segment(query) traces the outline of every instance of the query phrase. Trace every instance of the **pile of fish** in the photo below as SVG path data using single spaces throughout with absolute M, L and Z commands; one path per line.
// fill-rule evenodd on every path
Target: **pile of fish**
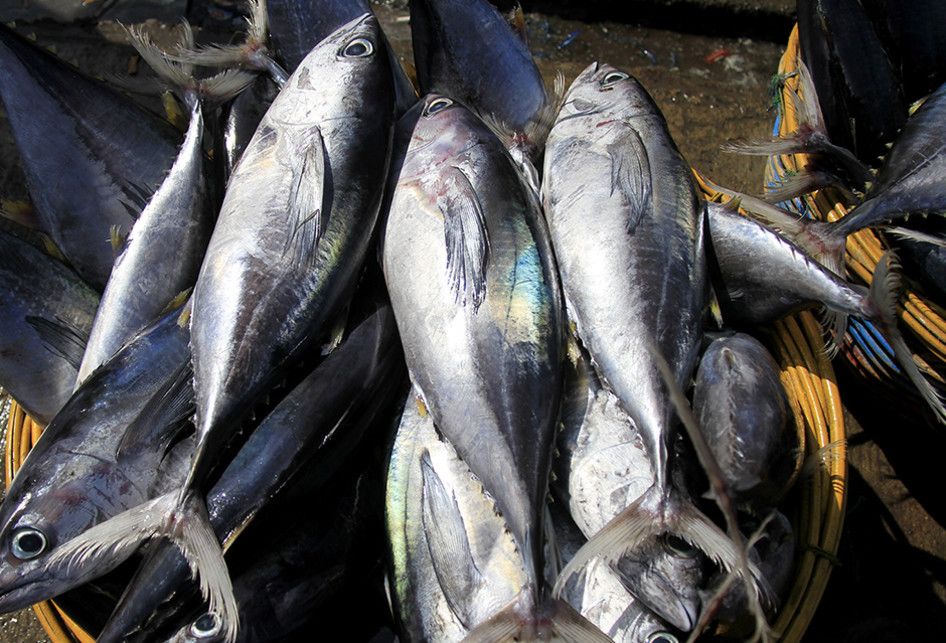
M 187 117 L 183 133 L 5 28 L 0 31 L 0 88 L 33 202 L 0 227 L 1 385 L 46 428 L 0 504 L 0 610 L 8 612 L 54 596 L 101 640 L 280 641 L 320 633 L 368 641 L 386 619 L 350 618 L 388 597 L 398 638 L 409 640 L 669 641 L 706 628 L 733 637 L 768 636 L 767 622 L 791 580 L 795 537 L 779 507 L 802 468 L 802 448 L 776 362 L 750 333 L 793 310 L 823 306 L 836 333 L 851 314 L 875 321 L 896 344 L 897 261 L 887 256 L 870 291 L 848 283 L 788 238 L 728 208 L 705 202 L 654 101 L 634 77 L 603 62 L 590 64 L 568 87 L 546 88 L 526 46 L 521 13 L 505 16 L 487 1 L 412 0 L 411 21 L 419 98 L 366 3 L 359 0 L 253 2 L 243 43 L 200 48 L 185 25 L 177 46 L 163 51 L 135 28 L 128 35 L 144 60 L 170 85 Z M 935 392 L 914 365 L 915 382 L 944 416 Z

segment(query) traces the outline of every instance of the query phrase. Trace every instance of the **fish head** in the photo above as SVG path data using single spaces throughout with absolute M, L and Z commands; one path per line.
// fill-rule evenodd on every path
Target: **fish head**
M 36 481 L 27 479 L 20 485 L 14 484 L 0 509 L 0 613 L 20 609 L 62 593 L 89 579 L 74 577 L 72 572 L 58 566 L 50 566 L 50 562 L 58 547 L 95 524 L 99 512 L 93 501 L 95 495 L 86 484 L 88 480 L 83 475 L 59 487 L 28 483 Z
M 223 643 L 226 637 L 226 633 L 222 621 L 214 611 L 208 611 L 198 615 L 168 639 L 169 643 Z
M 457 164 L 461 162 L 460 158 L 493 135 L 476 115 L 459 103 L 446 96 L 438 94 L 429 94 L 408 111 L 398 124 L 396 135 L 398 142 L 406 151 L 399 179 L 400 184 L 415 181 L 426 176 L 435 177 L 443 164 Z
M 359 95 L 359 88 L 363 91 L 385 86 L 393 97 L 393 88 L 388 57 L 377 18 L 368 12 L 340 27 L 311 50 L 288 80 L 267 113 L 266 120 L 285 126 L 309 126 L 339 118 L 332 107 L 339 104 L 339 93 L 343 102 L 354 102 L 366 108 L 356 110 L 362 118 L 374 117 L 370 97 Z M 376 100 L 380 105 L 386 101 Z
M 554 127 L 558 135 L 571 133 L 586 136 L 589 131 L 601 130 L 614 123 L 627 123 L 628 119 L 641 116 L 656 115 L 660 113 L 653 100 L 638 80 L 629 74 L 610 65 L 596 62 L 588 66 L 573 82 L 566 93 Z
M 697 588 L 703 585 L 705 557 L 696 549 L 681 539 L 665 536 L 654 541 L 640 551 L 622 558 L 615 566 L 625 587 L 647 605 L 664 621 L 683 631 L 691 631 L 699 618 L 700 598 Z
M 104 456 L 105 451 L 89 446 L 95 437 L 79 430 L 78 435 L 61 434 L 58 440 L 39 441 L 13 481 L 0 507 L 0 613 L 22 608 L 38 601 L 49 599 L 99 575 L 97 565 L 64 565 L 52 562 L 58 548 L 109 516 L 113 511 L 118 493 L 121 501 L 133 505 L 146 499 L 137 483 L 124 474 L 114 459 Z M 51 424 L 46 431 L 55 436 L 57 428 Z

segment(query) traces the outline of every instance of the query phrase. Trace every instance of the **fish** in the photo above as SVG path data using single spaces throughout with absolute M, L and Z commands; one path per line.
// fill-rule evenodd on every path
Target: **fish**
M 192 69 L 168 61 L 141 30 L 130 30 L 131 41 L 145 60 L 179 92 L 189 112 L 189 122 L 182 146 L 168 174 L 141 213 L 114 265 L 102 298 L 77 378 L 77 386 L 139 330 L 155 318 L 172 299 L 193 286 L 212 232 L 216 210 L 213 195 L 212 174 L 202 148 L 206 135 L 204 103 L 225 102 L 243 90 L 255 77 L 244 72 L 225 73 L 207 79 L 195 80 Z M 189 26 L 183 30 L 183 45 L 194 41 Z
M 585 617 L 617 643 L 638 643 L 642 641 L 657 643 L 679 643 L 678 632 L 650 610 L 624 585 L 619 574 L 610 563 L 602 560 L 594 560 L 578 575 L 572 577 L 565 586 L 562 596 Z M 567 563 L 587 540 L 568 515 L 553 503 L 551 507 L 553 523 L 555 527 L 555 540 L 561 559 Z
M 893 141 L 907 117 L 907 106 L 902 86 L 874 28 L 858 0 L 800 0 L 797 4 L 798 28 L 801 57 L 810 71 L 824 115 L 827 132 L 832 143 L 848 149 L 864 162 L 870 164 L 886 153 L 885 144 Z
M 184 373 L 188 370 L 188 327 L 179 321 L 187 309 L 171 311 L 123 347 L 79 388 L 51 421 L 17 473 L 0 506 L 0 554 L 6 562 L 0 570 L 0 612 L 10 612 L 53 597 L 100 575 L 86 567 L 76 573 L 55 564 L 55 556 L 63 545 L 92 526 L 141 503 L 161 491 L 159 467 L 165 452 L 192 412 L 186 401 L 190 390 Z M 175 399 L 174 390 L 184 396 L 183 404 L 149 407 L 149 401 L 166 390 Z M 137 439 L 122 453 L 121 446 L 131 426 L 138 426 Z M 180 485 L 187 468 L 183 467 L 175 484 Z M 148 420 L 136 424 L 143 413 Z
M 562 601 L 549 601 L 544 574 L 544 509 L 560 395 L 564 324 L 558 282 L 547 232 L 538 207 L 501 142 L 472 112 L 450 98 L 434 94 L 426 97 L 399 121 L 382 250 L 382 264 L 411 379 L 435 423 L 494 500 L 520 550 L 528 581 L 511 603 L 469 632 L 468 641 L 499 640 L 515 635 L 525 639 L 574 632 L 596 641 L 602 636 Z
M 524 40 L 509 24 L 495 6 L 486 0 L 413 0 L 409 3 L 415 67 L 421 94 L 437 93 L 458 101 L 486 118 L 511 139 L 506 145 L 522 150 L 521 155 L 533 162 L 538 161 L 554 112 L 554 105 Z
M 390 551 L 392 600 L 401 629 L 410 641 L 455 641 L 463 639 L 477 623 L 484 621 L 515 598 L 529 581 L 524 561 L 503 517 L 499 515 L 493 500 L 450 442 L 439 433 L 416 388 L 407 397 L 391 451 L 387 472 L 385 519 Z
M 653 485 L 594 536 L 562 571 L 556 590 L 581 566 L 599 554 L 617 558 L 666 533 L 685 539 L 731 571 L 742 560 L 735 544 L 695 506 L 685 491 L 672 482 L 669 452 L 675 410 L 665 386 L 665 376 L 682 389 L 694 370 L 702 335 L 702 319 L 709 295 L 704 240 L 704 204 L 694 185 L 690 169 L 671 138 L 663 116 L 645 89 L 632 76 L 607 64 L 593 63 L 572 82 L 548 139 L 542 192 L 569 318 L 579 340 L 590 355 L 596 374 L 633 420 L 654 473 Z M 663 365 L 669 366 L 670 375 L 664 376 Z
M 848 314 L 879 321 L 893 315 L 894 311 L 882 309 L 881 292 L 875 290 L 873 299 L 867 288 L 849 283 L 812 257 L 798 244 L 752 219 L 742 216 L 727 206 L 709 203 L 707 218 L 712 247 L 713 263 L 718 272 L 715 291 L 725 321 L 729 324 L 761 324 L 770 323 L 788 314 L 820 304 L 831 310 L 836 317 L 831 323 L 836 339 L 843 334 Z M 884 301 L 893 295 L 884 294 Z
M 556 497 L 563 500 L 573 521 L 582 533 L 581 544 L 596 534 L 627 507 L 635 503 L 654 483 L 655 475 L 636 426 L 621 406 L 617 397 L 602 386 L 590 364 L 590 358 L 583 352 L 575 339 L 570 338 L 565 375 L 565 392 L 557 453 L 553 467 L 555 478 L 552 486 Z M 651 542 L 611 563 L 604 563 L 610 570 L 590 568 L 586 572 L 585 588 L 598 581 L 606 588 L 615 581 L 623 584 L 624 592 L 613 590 L 619 595 L 629 592 L 640 606 L 631 611 L 653 612 L 661 621 L 671 624 L 681 631 L 691 631 L 698 617 L 699 597 L 695 590 L 702 580 L 702 557 L 683 543 L 676 543 L 675 550 L 664 540 Z M 620 600 L 612 609 L 619 610 L 612 617 L 617 620 L 622 610 Z M 564 557 L 571 560 L 574 551 Z M 566 599 L 577 608 L 575 600 Z
M 179 135 L 170 124 L 149 113 L 108 86 L 87 77 L 4 26 L 0 28 L 0 92 L 23 165 L 36 216 L 36 227 L 49 235 L 81 277 L 99 291 L 105 286 L 115 258 L 109 240 L 112 227 L 128 232 L 176 159 L 180 143 Z
M 77 373 L 99 303 L 99 295 L 70 268 L 3 226 L 0 230 L 0 296 L 4 303 L 0 311 L 0 384 L 39 424 L 48 424 L 68 400 L 73 390 Z
M 373 240 L 389 158 L 394 119 L 394 94 L 387 57 L 381 47 L 377 20 L 371 14 L 344 25 L 311 51 L 274 101 L 231 176 L 220 213 L 194 289 L 191 340 L 198 440 L 188 477 L 180 491 L 139 507 L 75 538 L 69 555 L 98 554 L 119 559 L 129 557 L 143 541 L 156 537 L 170 538 L 196 568 L 213 610 L 221 616 L 229 641 L 237 635 L 238 618 L 220 545 L 208 519 L 203 494 L 218 451 L 228 443 L 254 404 L 308 348 L 319 341 L 351 296 Z
M 741 333 L 713 340 L 702 356 L 695 378 L 693 397 L 693 408 L 699 420 L 699 425 L 724 475 L 729 493 L 740 508 L 760 512 L 777 505 L 790 486 L 801 454 L 797 438 L 789 423 L 791 411 L 780 377 L 781 370 L 766 348 L 752 336 Z
M 405 377 L 403 359 L 390 307 L 384 302 L 368 304 L 363 319 L 358 312 L 349 335 L 265 417 L 207 494 L 208 517 L 219 541 L 229 546 L 277 494 L 288 488 L 298 471 L 310 471 L 311 485 L 318 486 L 333 478 L 335 472 L 347 462 L 358 445 L 377 437 L 396 398 L 403 395 Z M 147 619 L 159 605 L 165 606 L 189 577 L 188 561 L 171 542 L 154 543 L 147 557 L 98 638 L 102 643 L 124 640 L 154 625 Z

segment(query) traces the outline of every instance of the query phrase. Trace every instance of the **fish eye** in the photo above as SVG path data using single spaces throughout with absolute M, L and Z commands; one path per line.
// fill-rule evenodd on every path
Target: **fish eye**
M 207 638 L 219 634 L 222 628 L 222 622 L 215 612 L 206 612 L 200 616 L 191 624 L 190 631 L 191 636 L 198 638 Z
M 656 632 L 652 634 L 647 638 L 646 643 L 679 643 L 678 637 L 669 632 L 662 631 L 660 632 Z
M 687 558 L 692 558 L 696 556 L 697 552 L 695 548 L 688 542 L 678 537 L 672 536 L 668 536 L 664 541 L 665 550 L 672 555 Z
M 437 98 L 428 104 L 424 111 L 424 116 L 431 116 L 454 104 L 452 100 L 445 98 Z
M 31 527 L 19 528 L 13 533 L 11 543 L 11 551 L 15 557 L 21 560 L 28 560 L 38 556 L 45 551 L 47 544 L 47 540 L 44 534 L 40 531 Z
M 355 58 L 366 57 L 372 54 L 374 50 L 372 42 L 364 38 L 356 38 L 349 42 L 344 48 L 342 54 L 346 57 Z
M 601 87 L 609 87 L 613 85 L 622 80 L 629 78 L 629 75 L 623 72 L 613 71 L 605 75 L 601 82 Z

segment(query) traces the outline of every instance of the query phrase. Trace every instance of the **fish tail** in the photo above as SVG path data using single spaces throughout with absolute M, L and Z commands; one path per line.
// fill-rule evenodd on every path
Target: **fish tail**
M 173 491 L 122 513 L 89 529 L 61 546 L 52 557 L 49 564 L 82 568 L 94 564 L 97 568 L 107 562 L 112 570 L 133 555 L 146 540 L 158 537 L 167 538 L 179 548 L 187 561 L 193 575 L 198 577 L 202 596 L 208 601 L 210 611 L 216 613 L 224 623 L 225 639 L 230 643 L 236 640 L 239 623 L 238 608 L 221 546 L 211 525 L 203 497 L 192 492 L 183 494 Z
M 652 485 L 645 493 L 610 521 L 581 547 L 560 572 L 553 590 L 553 595 L 558 597 L 571 577 L 582 569 L 593 559 L 600 556 L 615 561 L 624 556 L 627 552 L 636 550 L 664 531 L 658 507 L 660 500 L 660 491 L 657 485 Z
M 493 616 L 470 631 L 464 639 L 464 643 L 495 643 L 503 641 L 539 641 L 560 640 L 569 643 L 611 643 L 612 639 L 586 619 L 564 600 L 556 598 L 548 600 L 537 609 L 532 607 L 533 603 L 530 590 L 524 590 L 518 597 Z
M 733 540 L 728 536 L 690 501 L 679 496 L 676 492 L 664 493 L 657 485 L 653 485 L 637 500 L 614 518 L 582 546 L 561 572 L 556 582 L 553 594 L 558 597 L 569 579 L 594 558 L 601 557 L 610 562 L 615 562 L 659 536 L 672 535 L 682 539 L 701 551 L 727 571 L 742 576 L 740 562 L 743 558 Z M 772 593 L 758 568 L 749 560 L 748 571 L 754 588 L 760 601 L 772 603 Z
M 879 325 L 882 333 L 893 349 L 895 357 L 906 375 L 917 389 L 921 396 L 934 413 L 939 422 L 946 424 L 946 409 L 941 395 L 927 377 L 922 373 L 902 335 L 898 327 L 897 311 L 898 299 L 901 286 L 898 261 L 893 252 L 888 250 L 881 258 L 875 269 L 869 293 L 869 304 L 873 314 L 869 317 Z
M 139 27 L 128 27 L 126 31 L 132 44 L 141 56 L 160 78 L 181 94 L 183 101 L 193 107 L 201 98 L 216 103 L 222 103 L 234 97 L 246 88 L 255 78 L 255 74 L 235 69 L 229 69 L 206 79 L 195 78 L 193 61 L 176 59 L 172 54 L 157 47 L 146 32 Z M 191 51 L 194 47 L 194 38 L 189 24 L 185 20 L 182 24 L 182 35 L 177 45 L 179 51 Z
M 177 61 L 191 65 L 215 67 L 227 67 L 242 66 L 268 73 L 281 88 L 288 79 L 289 74 L 273 57 L 267 47 L 268 33 L 268 14 L 265 0 L 250 0 L 248 4 L 249 14 L 246 19 L 247 23 L 247 34 L 244 44 L 228 45 L 216 45 L 200 48 L 182 46 L 173 57 Z
M 125 27 L 126 33 L 132 45 L 141 57 L 161 79 L 176 89 L 186 91 L 195 87 L 193 65 L 176 60 L 167 52 L 158 47 L 151 39 L 150 35 L 140 26 Z M 194 40 L 192 31 L 189 24 L 185 20 L 182 35 L 178 43 L 178 47 L 184 49 L 193 47 Z
M 214 76 L 198 81 L 197 85 L 200 96 L 207 101 L 213 103 L 224 103 L 235 97 L 248 87 L 256 78 L 256 74 L 236 69 L 228 69 Z
M 818 172 L 823 177 L 829 177 L 829 184 L 849 185 L 864 191 L 873 178 L 869 168 L 850 151 L 830 141 L 823 115 L 810 74 L 803 62 L 798 69 L 799 87 L 791 96 L 798 122 L 796 131 L 772 139 L 759 141 L 734 141 L 722 146 L 724 151 L 753 155 L 817 154 L 830 161 L 831 170 Z

